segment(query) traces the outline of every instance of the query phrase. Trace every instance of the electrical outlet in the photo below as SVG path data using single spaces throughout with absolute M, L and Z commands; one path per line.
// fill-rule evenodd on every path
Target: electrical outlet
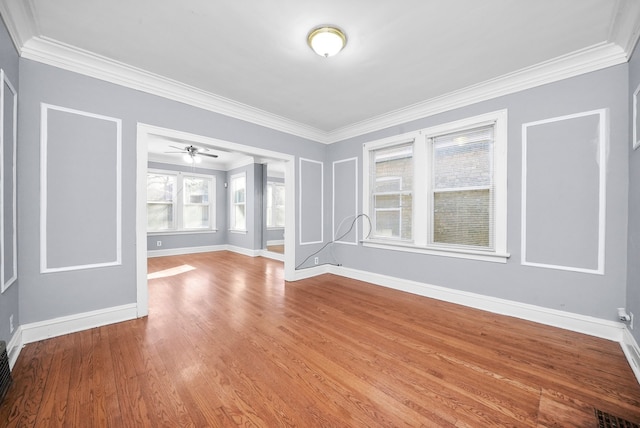
M 158 240 L 156 243 L 157 247 L 161 247 L 162 245 L 162 241 Z
M 634 315 L 631 311 L 630 313 L 630 329 L 633 330 L 634 326 Z
M 315 265 L 318 265 L 319 263 L 319 257 L 315 257 L 314 260 Z
M 13 333 L 14 329 L 13 319 L 13 315 L 12 313 L 9 317 L 9 321 L 10 333 Z

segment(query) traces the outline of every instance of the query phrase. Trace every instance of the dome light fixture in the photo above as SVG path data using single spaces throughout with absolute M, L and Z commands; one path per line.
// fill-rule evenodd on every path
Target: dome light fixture
M 346 36 L 339 28 L 332 26 L 322 26 L 314 29 L 308 34 L 307 41 L 312 50 L 321 56 L 327 57 L 332 56 L 340 52 L 346 44 L 347 40 Z

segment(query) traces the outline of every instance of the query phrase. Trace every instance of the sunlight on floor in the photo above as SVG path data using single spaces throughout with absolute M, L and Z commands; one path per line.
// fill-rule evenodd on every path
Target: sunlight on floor
M 159 278 L 163 278 L 176 275 L 197 269 L 195 267 L 188 265 L 182 265 L 173 268 L 167 269 L 161 271 L 150 273 L 147 275 L 148 280 Z

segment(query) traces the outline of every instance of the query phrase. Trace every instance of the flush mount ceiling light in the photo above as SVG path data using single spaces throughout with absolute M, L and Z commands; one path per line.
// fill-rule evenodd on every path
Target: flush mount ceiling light
M 333 56 L 342 50 L 346 44 L 347 40 L 346 35 L 338 28 L 331 26 L 323 26 L 315 29 L 310 32 L 307 39 L 309 46 L 319 55 L 326 57 Z

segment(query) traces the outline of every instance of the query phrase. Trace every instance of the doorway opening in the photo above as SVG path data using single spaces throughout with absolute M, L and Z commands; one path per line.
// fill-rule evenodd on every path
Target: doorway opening
M 180 147 L 180 143 L 201 147 L 213 153 L 231 153 L 250 158 L 254 163 L 265 165 L 264 170 L 268 169 L 269 164 L 278 165 L 281 170 L 284 184 L 284 224 L 282 230 L 283 236 L 282 243 L 285 249 L 283 256 L 284 266 L 284 277 L 286 281 L 294 280 L 295 266 L 295 157 L 287 154 L 175 130 L 156 126 L 138 123 L 137 131 L 136 222 L 136 255 L 137 313 L 138 317 L 146 316 L 148 311 L 147 258 L 147 173 L 149 158 L 149 147 L 157 143 L 158 138 L 172 142 L 177 142 L 176 146 Z M 261 250 L 266 251 L 267 240 L 264 233 L 260 233 L 262 242 Z

